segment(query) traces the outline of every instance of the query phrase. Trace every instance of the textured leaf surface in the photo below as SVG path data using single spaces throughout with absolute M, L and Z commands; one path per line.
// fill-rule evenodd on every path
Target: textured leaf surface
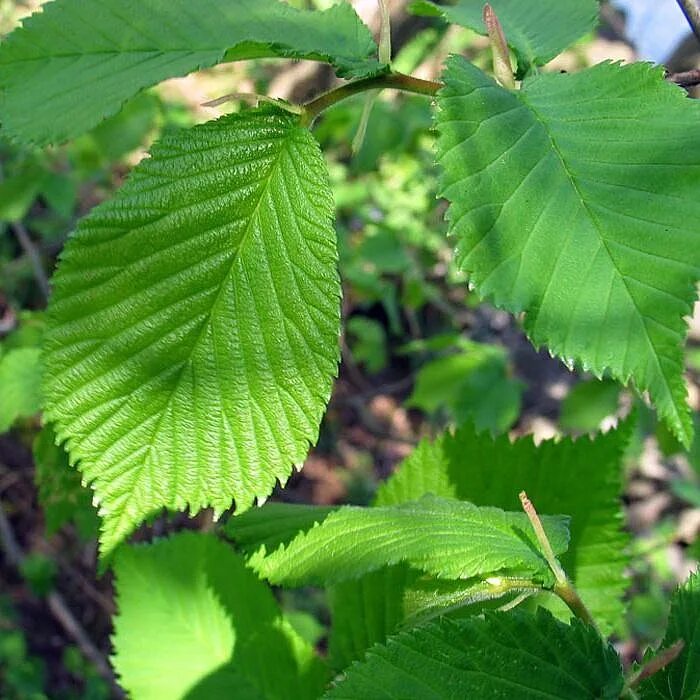
M 356 577 L 387 565 L 403 562 L 434 575 L 447 578 L 483 577 L 500 572 L 521 576 L 533 576 L 548 582 L 550 577 L 546 562 L 537 549 L 536 538 L 524 513 L 508 513 L 496 508 L 479 508 L 469 503 L 426 496 L 420 500 L 392 507 L 370 508 L 346 506 L 327 516 L 323 522 L 298 536 L 287 545 L 269 553 L 263 548 L 251 558 L 251 565 L 265 578 L 276 584 L 333 583 Z M 567 518 L 547 516 L 543 521 L 556 552 L 565 552 L 568 542 Z M 231 521 L 234 534 L 237 523 L 245 523 L 245 514 Z
M 147 546 L 139 545 L 120 549 L 115 558 L 116 589 L 118 613 L 114 621 L 114 665 L 123 686 L 133 698 L 140 700 L 207 700 L 230 697 L 260 700 L 313 699 L 318 697 L 326 681 L 326 673 L 310 646 L 303 642 L 283 619 L 272 593 L 228 546 L 208 535 L 186 533 Z
M 691 312 L 700 265 L 700 232 L 695 223 L 700 217 L 700 141 L 687 138 L 700 120 L 700 105 L 663 79 L 663 70 L 643 63 L 626 66 L 603 64 L 574 75 L 544 74 L 526 80 L 518 93 L 504 90 L 469 62 L 455 56 L 450 60 L 444 77 L 446 85 L 438 97 L 439 161 L 443 169 L 442 190 L 450 204 L 448 216 L 458 242 L 457 261 L 481 294 L 512 312 L 526 311 L 525 328 L 535 345 L 545 344 L 568 362 L 577 361 L 600 376 L 608 368 L 620 382 L 632 380 L 640 392 L 648 391 L 658 410 L 682 441 L 688 444 L 692 431 L 683 378 L 682 344 L 687 329 L 683 317 Z
M 261 507 L 248 511 L 244 516 L 231 518 L 224 527 L 224 532 L 235 540 L 239 548 L 250 554 L 264 546 L 267 552 L 273 551 L 281 545 L 286 545 L 301 533 L 307 531 L 317 524 L 323 522 L 329 514 L 338 509 L 334 507 L 314 506 L 279 503 L 268 503 Z
M 18 418 L 32 416 L 39 411 L 41 404 L 41 373 L 40 352 L 38 348 L 29 347 L 9 350 L 0 359 L 0 433 L 7 431 Z
M 694 573 L 686 584 L 679 588 L 673 596 L 667 631 L 660 648 L 667 648 L 679 640 L 684 641 L 684 647 L 680 655 L 674 661 L 659 672 L 644 681 L 639 690 L 642 698 L 652 700 L 697 700 L 700 696 L 700 575 Z
M 124 101 L 146 86 L 227 60 L 274 56 L 330 60 L 343 74 L 363 75 L 378 71 L 382 66 L 372 57 L 377 50 L 370 33 L 349 4 L 344 2 L 324 12 L 299 11 L 277 0 L 198 0 L 195 8 L 189 0 L 105 0 L 87 5 L 84 0 L 53 0 L 8 37 L 0 48 L 0 81 L 2 126 L 16 138 L 40 144 L 59 142 L 88 130 L 103 118 L 116 112 Z
M 595 27 L 597 23 L 599 7 L 596 0 L 539 0 L 533 3 L 520 0 L 489 0 L 503 27 L 507 41 L 516 54 L 521 65 L 525 67 L 530 64 L 543 65 Z M 486 31 L 483 19 L 484 0 L 459 0 L 455 3 L 440 6 L 425 0 L 414 4 L 414 12 L 441 15 L 450 22 L 462 25 L 484 35 Z
M 146 516 L 162 507 L 225 510 L 234 498 L 240 511 L 271 492 L 276 479 L 285 482 L 294 464 L 301 464 L 315 439 L 337 367 L 339 323 L 339 291 L 331 199 L 325 167 L 315 142 L 290 116 L 275 110 L 254 110 L 168 136 L 154 147 L 152 157 L 139 165 L 117 196 L 84 219 L 67 245 L 55 277 L 46 345 L 46 410 L 96 494 L 104 522 L 103 551 L 108 551 Z
M 519 507 L 518 492 L 524 489 L 540 513 L 565 513 L 571 517 L 569 548 L 560 560 L 595 619 L 607 632 L 621 624 L 624 612 L 622 599 L 626 586 L 624 572 L 629 559 L 625 550 L 630 538 L 622 529 L 621 490 L 621 457 L 628 438 L 628 426 L 591 439 L 546 441 L 535 447 L 530 437 L 511 442 L 506 436 L 494 438 L 465 426 L 454 435 L 447 434 L 432 443 L 425 441 L 403 463 L 398 470 L 378 491 L 376 501 L 378 505 L 394 504 L 417 498 L 425 492 L 470 501 L 481 506 L 494 506 L 508 510 Z M 585 484 L 585 488 L 571 487 L 576 483 Z
M 560 559 L 604 632 L 619 629 L 624 613 L 622 599 L 626 586 L 624 572 L 629 559 L 625 549 L 630 539 L 622 530 L 620 458 L 627 440 L 628 427 L 602 435 L 594 439 L 546 441 L 536 447 L 528 437 L 511 443 L 506 436 L 495 439 L 465 426 L 453 436 L 446 435 L 433 442 L 423 441 L 376 494 L 376 505 L 385 506 L 415 500 L 427 493 L 510 509 L 519 507 L 518 490 L 525 489 L 541 513 L 566 513 L 571 515 L 569 549 Z M 450 582 L 437 582 L 432 598 L 415 586 L 415 579 L 404 567 L 403 574 L 383 569 L 355 581 L 348 581 L 332 589 L 330 648 L 337 651 L 338 667 L 360 657 L 372 643 L 384 641 L 408 615 L 420 616 L 455 602 L 470 602 L 482 592 L 470 585 L 450 587 Z M 566 620 L 571 613 L 551 595 L 539 601 L 552 607 Z M 577 480 L 586 484 L 586 489 L 570 487 Z M 369 618 L 364 611 L 372 607 L 379 611 Z M 430 581 L 421 586 L 430 593 Z
M 574 620 L 572 627 L 558 621 L 543 609 L 534 616 L 518 611 L 487 615 L 485 619 L 473 618 L 456 622 L 445 619 L 390 638 L 385 646 L 375 646 L 368 652 L 364 662 L 355 664 L 346 672 L 346 677 L 324 696 L 329 699 L 438 700 L 517 698 L 527 700 L 550 698 L 578 700 L 618 698 L 623 686 L 623 678 L 618 657 L 614 649 L 603 642 L 594 630 Z

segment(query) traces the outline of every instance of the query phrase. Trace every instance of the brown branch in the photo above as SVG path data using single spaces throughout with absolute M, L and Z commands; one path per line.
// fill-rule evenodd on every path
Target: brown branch
M 700 7 L 699 0 L 677 0 L 679 6 L 683 12 L 693 32 L 700 42 Z
M 699 68 L 677 73 L 669 74 L 666 77 L 667 80 L 676 84 L 682 87 L 687 88 L 700 85 L 700 68 Z
M 83 654 L 95 667 L 98 672 L 109 684 L 116 697 L 124 697 L 123 691 L 119 688 L 114 675 L 107 661 L 94 644 L 78 621 L 73 615 L 61 594 L 56 591 L 52 591 L 48 594 L 46 599 L 48 607 L 54 617 L 68 635 L 76 644 Z M 25 556 L 14 535 L 10 522 L 0 505 L 0 543 L 5 553 L 7 563 L 19 571 L 24 560 Z
M 15 222 L 9 225 L 25 254 L 29 258 L 36 281 L 45 299 L 48 298 L 50 291 L 49 282 L 39 253 L 28 232 L 22 223 Z

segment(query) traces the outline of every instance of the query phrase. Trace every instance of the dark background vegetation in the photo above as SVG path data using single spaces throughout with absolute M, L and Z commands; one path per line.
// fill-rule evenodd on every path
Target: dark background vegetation
M 639 412 L 638 427 L 626 460 L 626 526 L 635 534 L 627 629 L 617 642 L 625 660 L 634 660 L 663 634 L 669 591 L 697 565 L 700 522 L 700 444 L 685 454 L 640 400 L 611 382 L 595 380 L 530 347 L 515 318 L 479 302 L 452 263 L 432 159 L 431 112 L 427 100 L 385 93 L 375 105 L 363 145 L 354 155 L 349 148 L 365 102 L 363 97 L 337 105 L 314 130 L 327 155 L 338 212 L 337 226 L 344 292 L 342 366 L 317 447 L 277 498 L 294 502 L 367 503 L 376 487 L 421 438 L 468 419 L 484 430 L 534 435 L 536 440 L 606 429 L 632 410 Z M 110 575 L 96 575 L 96 518 L 87 492 L 52 443 L 40 437 L 36 397 L 28 397 L 26 415 L 0 436 L 0 698 L 13 700 L 119 697 L 108 665 L 110 616 L 114 612 Z M 265 62 L 223 66 L 165 84 L 131 100 L 120 113 L 69 145 L 39 153 L 18 148 L 0 138 L 0 406 L 2 402 L 2 355 L 12 349 L 38 347 L 50 274 L 62 245 L 77 220 L 114 191 L 162 130 L 194 124 L 241 107 L 232 101 L 214 109 L 202 104 L 229 92 L 263 93 L 302 102 L 334 81 L 331 71 L 312 62 Z M 447 54 L 460 51 L 485 68 L 489 61 L 484 38 L 405 13 L 402 1 L 392 3 L 394 49 L 399 70 L 435 79 Z M 634 60 L 636 51 L 625 34 L 625 16 L 603 3 L 601 30 L 558 58 L 548 69 L 574 71 L 606 58 Z M 312 590 L 282 600 L 297 624 L 323 648 L 327 612 L 323 598 Z M 699 409 L 700 315 L 695 314 L 688 343 L 687 366 L 693 409 Z M 211 513 L 193 519 L 165 515 L 142 529 L 136 537 L 147 538 L 181 527 L 211 528 Z M 691 38 L 665 52 L 671 72 L 698 66 L 697 42 Z M 0 0 L 0 37 L 41 3 Z M 375 0 L 354 2 L 365 19 L 377 29 Z M 328 5 L 321 0 L 297 0 L 296 5 Z

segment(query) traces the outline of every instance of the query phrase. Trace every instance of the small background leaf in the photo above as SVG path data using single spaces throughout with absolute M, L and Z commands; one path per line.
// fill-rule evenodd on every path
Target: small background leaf
M 522 74 L 526 73 L 531 65 L 543 65 L 549 61 L 584 35 L 593 30 L 597 23 L 599 8 L 596 0 L 538 0 L 535 4 L 518 0 L 489 0 L 503 27 L 506 39 L 516 54 Z M 438 5 L 426 0 L 419 0 L 411 5 L 411 10 L 416 14 L 444 17 L 447 21 L 464 26 L 486 36 L 486 31 L 483 19 L 484 0 L 458 0 L 454 3 Z

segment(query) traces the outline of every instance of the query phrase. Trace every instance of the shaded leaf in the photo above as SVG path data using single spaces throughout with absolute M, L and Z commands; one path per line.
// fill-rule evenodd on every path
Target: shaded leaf
M 525 311 L 525 329 L 536 347 L 543 344 L 569 364 L 579 362 L 600 377 L 608 369 L 622 383 L 632 380 L 640 392 L 648 391 L 659 413 L 684 443 L 689 444 L 692 430 L 683 377 L 682 345 L 687 329 L 684 316 L 690 314 L 696 295 L 695 285 L 700 269 L 700 233 L 692 223 L 700 217 L 697 177 L 700 173 L 700 144 L 687 138 L 700 118 L 700 105 L 663 79 L 663 70 L 646 64 L 621 65 L 603 64 L 576 74 L 542 74 L 525 80 L 519 92 L 505 91 L 472 64 L 457 56 L 448 61 L 444 88 L 438 97 L 439 161 L 443 169 L 442 192 L 451 203 L 448 215 L 457 244 L 457 260 L 482 296 L 513 312 Z
M 41 406 L 41 373 L 40 350 L 35 347 L 22 347 L 6 351 L 0 359 L 0 433 L 7 431 L 18 418 L 30 417 L 37 413 Z
M 148 546 L 140 545 L 120 549 L 115 558 L 116 589 L 119 612 L 114 621 L 114 665 L 125 690 L 140 700 L 209 700 L 214 697 L 239 697 L 264 700 L 317 698 L 326 681 L 326 673 L 310 646 L 302 641 L 283 618 L 271 592 L 229 547 L 208 535 L 184 533 Z
M 659 648 L 668 648 L 679 640 L 683 641 L 684 645 L 680 655 L 666 667 L 643 682 L 639 689 L 642 698 L 652 700 L 690 700 L 700 697 L 700 576 L 696 573 L 674 593 L 666 634 Z
M 394 636 L 383 646 L 378 645 L 369 650 L 363 662 L 353 664 L 339 683 L 323 697 L 330 699 L 368 699 L 455 700 L 465 698 L 491 699 L 511 697 L 536 700 L 546 697 L 572 700 L 617 699 L 623 687 L 623 677 L 618 656 L 614 649 L 603 642 L 595 631 L 575 619 L 570 626 L 558 621 L 546 611 L 540 609 L 535 616 L 519 611 L 487 615 L 485 619 L 473 618 L 457 621 L 444 618 L 440 621 Z
M 92 4 L 88 13 L 80 0 L 54 0 L 29 18 L 0 45 L 0 85 L 3 128 L 18 139 L 43 145 L 65 140 L 86 131 L 118 110 L 122 103 L 138 91 L 170 77 L 179 76 L 225 61 L 277 56 L 323 60 L 333 63 L 342 75 L 366 75 L 383 69 L 374 56 L 377 49 L 370 33 L 347 2 L 324 11 L 299 11 L 277 0 L 199 0 L 195 11 L 188 0 L 105 0 Z
M 567 48 L 585 34 L 593 30 L 597 23 L 599 8 L 597 0 L 539 0 L 535 3 L 529 3 L 522 0 L 489 0 L 503 27 L 506 40 L 515 53 L 523 73 L 532 65 L 543 65 Z M 420 0 L 411 6 L 413 13 L 444 17 L 447 21 L 467 27 L 483 35 L 487 34 L 483 19 L 484 0 L 458 0 L 454 3 L 438 5 L 427 0 Z

